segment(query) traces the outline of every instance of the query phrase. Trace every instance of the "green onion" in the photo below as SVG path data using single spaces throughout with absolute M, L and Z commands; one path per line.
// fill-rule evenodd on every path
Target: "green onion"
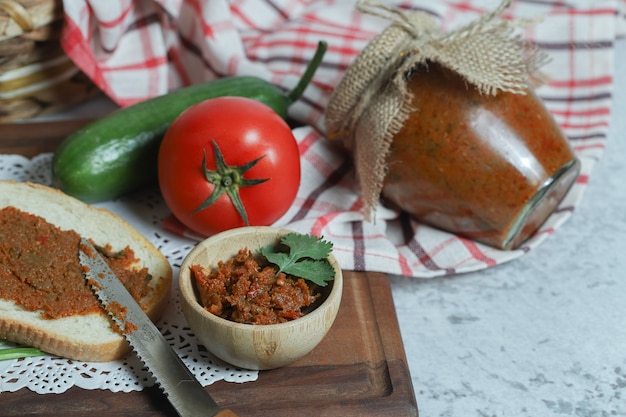
M 24 358 L 28 357 L 41 356 L 45 355 L 45 353 L 36 348 L 28 347 L 18 347 L 14 348 L 6 348 L 0 349 L 0 360 L 8 360 Z M 9 344 L 4 340 L 0 340 L 0 346 Z

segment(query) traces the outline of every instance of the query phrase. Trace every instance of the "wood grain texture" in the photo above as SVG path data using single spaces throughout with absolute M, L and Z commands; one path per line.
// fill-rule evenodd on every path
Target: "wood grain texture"
M 205 387 L 219 405 L 230 409 L 242 417 L 270 416 L 381 417 L 418 417 L 418 411 L 388 280 L 385 274 L 344 271 L 345 282 L 342 304 L 336 321 L 326 338 L 308 355 L 292 365 L 269 371 L 261 371 L 257 381 L 238 384 L 221 381 Z M 3 416 L 81 416 L 89 415 L 108 416 L 131 415 L 135 417 L 148 416 L 176 416 L 175 412 L 157 386 L 142 391 L 127 393 L 115 393 L 105 390 L 87 390 L 73 388 L 62 394 L 41 395 L 25 389 L 12 393 L 0 393 L 0 401 Z
M 42 153 L 54 151 L 63 139 L 83 126 L 92 121 L 88 119 L 72 120 L 65 120 L 42 122 L 10 123 L 0 123 L 0 154 L 20 154 L 29 157 Z

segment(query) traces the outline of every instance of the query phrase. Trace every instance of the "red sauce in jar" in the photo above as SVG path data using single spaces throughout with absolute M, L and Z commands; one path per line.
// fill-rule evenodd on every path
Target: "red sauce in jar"
M 304 279 L 292 277 L 281 272 L 277 274 L 277 269 L 268 265 L 260 265 L 248 248 L 244 248 L 235 256 L 225 261 L 219 262 L 216 268 L 210 271 L 205 270 L 201 265 L 191 265 L 191 272 L 196 281 L 202 304 L 206 310 L 213 314 L 232 321 L 249 324 L 273 324 L 286 322 L 303 316 L 305 307 L 311 306 L 321 295 L 314 285 L 310 287 Z
M 31 311 L 40 311 L 43 318 L 50 319 L 101 312 L 102 308 L 83 276 L 78 254 L 80 235 L 71 230 L 65 231 L 47 222 L 43 218 L 24 212 L 13 207 L 7 207 L 0 210 L 0 298 L 13 301 L 26 310 Z M 104 256 L 108 264 L 131 294 L 139 302 L 149 291 L 150 276 L 146 268 L 138 269 L 133 267 L 137 261 L 132 250 L 128 247 L 118 252 L 112 252 L 110 245 L 97 248 Z
M 410 76 L 409 87 L 414 93 L 413 104 L 415 110 L 393 140 L 382 195 L 394 204 L 424 222 L 502 249 L 514 248 L 526 240 L 543 222 L 558 204 L 578 175 L 579 163 L 557 124 L 534 93 L 529 90 L 526 95 L 501 92 L 495 96 L 482 95 L 457 74 L 433 62 Z

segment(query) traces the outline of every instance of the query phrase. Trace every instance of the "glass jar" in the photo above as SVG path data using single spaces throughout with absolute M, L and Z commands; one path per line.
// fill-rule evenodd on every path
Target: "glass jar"
M 529 89 L 526 95 L 500 92 L 496 95 L 482 95 L 456 73 L 435 63 L 427 63 L 411 73 L 408 85 L 414 95 L 412 102 L 414 109 L 403 127 L 393 138 L 382 193 L 386 199 L 425 223 L 501 249 L 515 249 L 534 233 L 559 204 L 579 174 L 580 164 L 559 127 L 537 96 Z

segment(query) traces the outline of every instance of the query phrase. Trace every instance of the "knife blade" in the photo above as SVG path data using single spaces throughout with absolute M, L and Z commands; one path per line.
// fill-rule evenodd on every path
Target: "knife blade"
M 177 412 L 182 417 L 192 416 L 227 417 L 238 417 L 234 412 L 219 407 L 171 347 L 165 338 L 126 289 L 97 250 L 86 238 L 81 238 L 79 250 L 79 258 L 85 279 L 106 311 L 120 329 L 135 353 L 155 379 Z

